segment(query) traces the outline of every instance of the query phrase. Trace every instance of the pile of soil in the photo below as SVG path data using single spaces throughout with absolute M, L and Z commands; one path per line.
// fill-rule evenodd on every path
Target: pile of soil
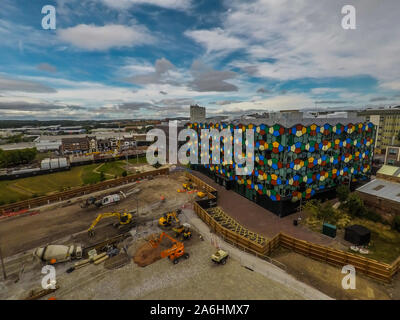
M 140 246 L 136 252 L 133 258 L 133 260 L 138 266 L 143 267 L 144 267 L 153 263 L 161 259 L 161 252 L 166 249 L 170 247 L 171 247 L 171 243 L 168 239 L 164 240 L 161 243 L 157 248 L 153 248 L 150 244 L 151 243 L 147 242 Z M 160 235 L 153 235 L 149 236 L 155 238 L 156 238 Z

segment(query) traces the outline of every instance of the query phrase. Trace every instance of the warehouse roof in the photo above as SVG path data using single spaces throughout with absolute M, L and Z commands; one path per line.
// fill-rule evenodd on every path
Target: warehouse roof
M 388 199 L 393 201 L 400 202 L 400 183 L 392 182 L 380 179 L 375 179 L 370 182 L 364 185 L 357 189 L 357 191 L 381 198 Z
M 384 165 L 378 170 L 377 174 L 389 175 L 390 176 L 400 177 L 400 167 L 393 166 L 389 165 Z

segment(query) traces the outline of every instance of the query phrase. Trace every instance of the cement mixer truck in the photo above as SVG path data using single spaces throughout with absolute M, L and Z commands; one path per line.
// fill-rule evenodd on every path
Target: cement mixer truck
M 82 259 L 82 250 L 81 246 L 77 245 L 66 246 L 64 245 L 48 245 L 46 246 L 37 248 L 33 253 L 33 255 L 41 260 L 52 264 L 62 262 L 70 261 L 73 259 Z

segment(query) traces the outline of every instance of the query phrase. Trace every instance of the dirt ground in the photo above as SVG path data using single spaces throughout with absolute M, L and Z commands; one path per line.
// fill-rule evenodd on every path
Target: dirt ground
M 280 284 L 243 267 L 240 262 L 230 258 L 225 266 L 215 265 L 210 258 L 215 249 L 210 243 L 201 240 L 197 232 L 193 230 L 193 237 L 189 240 L 184 242 L 186 252 L 190 254 L 189 259 L 182 259 L 175 266 L 168 258 L 160 259 L 144 267 L 138 266 L 131 257 L 129 264 L 121 268 L 113 270 L 107 270 L 103 264 L 87 266 L 66 274 L 67 269 L 72 266 L 73 262 L 56 264 L 57 283 L 61 289 L 41 299 L 47 299 L 51 296 L 61 300 L 80 299 L 187 299 L 193 300 L 216 299 L 302 299 L 302 296 L 290 288 Z M 0 283 L 0 299 L 24 299 L 31 289 L 40 289 L 42 276 L 40 262 L 32 263 L 33 267 L 22 275 L 21 279 L 17 284 L 10 281 L 6 283 Z M 149 234 L 163 232 L 151 222 L 146 226 L 141 226 L 128 244 L 127 254 L 132 257 L 140 250 Z
M 168 176 L 158 176 L 151 180 L 146 180 L 136 185 L 141 191 L 116 205 L 97 209 L 81 209 L 78 203 L 65 207 L 48 210 L 33 216 L 18 217 L 5 219 L 0 222 L 0 244 L 4 257 L 11 256 L 57 240 L 70 235 L 87 230 L 92 222 L 99 213 L 112 212 L 134 211 L 137 207 L 136 196 L 138 200 L 139 213 L 135 219 L 140 222 L 160 216 L 167 211 L 177 209 L 194 197 L 194 194 L 178 193 L 176 190 L 182 187 L 182 182 L 186 180 L 181 173 L 175 173 Z M 113 228 L 106 228 L 101 232 L 97 232 L 94 238 L 91 242 L 98 242 L 105 238 L 117 234 Z M 115 219 L 106 219 L 99 222 L 95 229 L 98 230 L 115 222 Z M 161 196 L 165 196 L 165 202 L 160 202 Z M 86 239 L 85 235 L 82 239 Z
M 278 248 L 271 257 L 287 266 L 287 271 L 299 280 L 315 288 L 336 299 L 344 300 L 353 299 L 368 299 L 375 300 L 398 299 L 400 292 L 400 281 L 398 280 L 391 284 L 384 284 L 360 274 L 356 274 L 356 290 L 344 290 L 341 284 L 342 280 L 345 275 L 341 273 L 341 269 L 337 267 L 320 262 L 283 248 Z

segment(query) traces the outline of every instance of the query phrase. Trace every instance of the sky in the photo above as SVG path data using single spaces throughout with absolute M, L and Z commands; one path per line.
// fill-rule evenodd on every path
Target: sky
M 134 0 L 0 0 L 0 119 L 69 119 L 84 120 L 158 118 L 188 116 L 190 104 L 198 104 L 205 107 L 209 116 L 310 108 L 348 108 L 391 106 L 400 104 L 400 24 L 398 20 L 400 5 L 399 0 L 319 0 Z M 45 4 L 56 7 L 56 30 L 42 29 L 42 8 Z M 343 29 L 342 24 L 342 6 L 352 4 L 356 10 L 356 29 Z

